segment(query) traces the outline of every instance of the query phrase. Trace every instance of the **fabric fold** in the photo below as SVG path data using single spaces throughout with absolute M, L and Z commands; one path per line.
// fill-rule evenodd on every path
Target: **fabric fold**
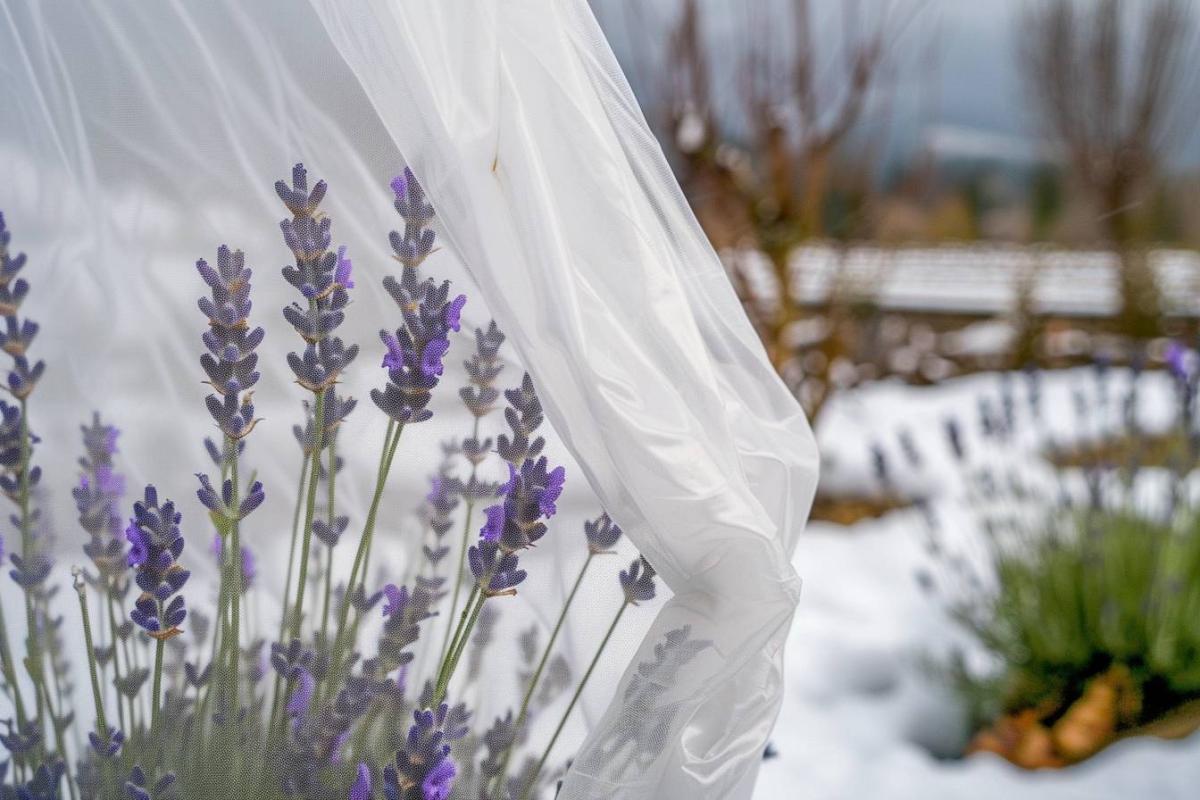
M 550 419 L 607 508 L 660 573 L 674 595 L 660 611 L 604 716 L 591 732 L 562 784 L 562 798 L 747 798 L 781 698 L 783 645 L 800 589 L 790 559 L 816 490 L 817 450 L 804 415 L 772 369 L 713 251 L 697 225 L 585 0 L 440 0 L 436 4 L 379 0 L 311 0 L 331 38 L 439 212 L 447 239 L 465 263 L 535 380 Z

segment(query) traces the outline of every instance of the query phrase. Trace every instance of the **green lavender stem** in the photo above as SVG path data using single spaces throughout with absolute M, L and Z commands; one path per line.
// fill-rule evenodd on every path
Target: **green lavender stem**
M 344 647 L 344 639 L 351 604 L 348 600 L 360 579 L 360 572 L 364 573 L 361 580 L 365 583 L 365 559 L 376 525 L 377 516 L 384 489 L 404 426 L 390 420 L 385 435 L 372 499 L 356 553 L 349 579 L 346 586 L 347 598 L 340 608 L 334 653 L 340 653 Z
M 3 611 L 4 606 L 0 605 L 0 656 L 0 666 L 4 671 L 4 678 L 11 690 L 18 721 L 23 728 L 27 719 L 25 711 L 25 707 L 17 679 L 17 675 L 12 656 L 6 622 Z
M 240 679 L 240 603 L 242 583 L 242 572 L 240 538 L 240 514 L 238 510 L 240 490 L 239 479 L 239 462 L 236 442 L 227 438 L 226 446 L 230 455 L 230 463 L 233 491 L 230 507 L 233 518 L 229 521 L 231 542 L 228 549 L 231 566 L 230 587 L 231 618 L 228 633 L 229 659 L 228 663 L 230 690 L 230 699 L 233 705 L 232 712 L 237 720 L 240 703 L 239 683 Z
M 495 787 L 504 786 L 514 744 L 526 720 L 530 703 L 566 618 L 594 556 L 595 552 L 589 550 L 588 556 L 580 570 L 572 588 L 568 595 L 541 657 L 532 676 L 523 698 L 513 730 L 513 741 L 505 751 L 501 767 L 497 775 L 498 782 Z
M 488 595 L 480 590 L 477 584 L 463 609 L 462 617 L 450 649 L 439 671 L 439 677 L 436 685 L 432 707 L 437 708 L 445 697 L 457 666 Z
M 320 456 L 323 447 L 325 392 L 315 392 L 314 415 L 314 443 L 307 492 L 296 598 L 290 631 L 291 638 L 299 638 L 303 619 L 304 596 L 307 585 L 308 565 L 313 534 L 312 527 L 314 519 L 319 476 Z
M 117 623 L 115 609 L 115 604 L 110 586 L 105 592 L 107 599 L 107 608 L 113 654 L 114 681 L 119 685 L 121 678 L 119 651 L 123 649 L 128 662 L 128 650 L 123 639 L 118 646 Z M 127 731 L 131 730 L 126 726 L 125 713 L 121 695 L 119 691 L 115 692 L 119 723 L 122 729 Z
M 52 727 L 58 752 L 61 758 L 68 763 L 70 763 L 65 746 L 61 728 L 56 723 Z M 48 709 L 52 708 L 51 702 L 47 688 L 43 682 L 37 686 L 40 691 L 44 705 Z M 66 781 L 71 800 L 76 800 L 77 796 L 74 780 L 69 779 Z M 52 711 L 50 716 L 54 717 Z
M 97 722 L 97 734 L 103 739 L 107 737 L 109 730 L 104 711 L 90 618 L 86 595 L 86 586 L 80 576 L 77 580 L 76 585 L 84 633 Z
M 306 481 L 311 455 L 305 452 L 299 475 L 293 514 L 291 538 L 288 563 L 285 580 L 283 605 L 281 609 L 279 631 L 277 641 L 283 642 L 287 624 L 290 592 L 293 574 L 299 530 L 300 516 L 303 505 Z M 271 716 L 272 724 L 277 711 L 282 689 L 281 682 L 283 677 L 277 674 L 275 678 Z
M 466 501 L 465 518 L 459 551 L 458 566 L 455 578 L 455 586 L 452 596 L 452 602 L 447 619 L 452 621 L 456 614 L 465 571 L 466 557 L 470 539 L 471 520 L 474 506 L 473 499 L 468 497 Z M 448 623 L 446 629 L 439 660 L 444 660 L 449 650 L 451 627 Z M 478 441 L 480 417 L 476 416 L 474 421 L 472 438 Z M 473 462 L 468 485 L 473 484 L 477 473 L 477 466 Z
M 151 718 L 151 731 L 156 733 L 159 712 L 161 703 L 161 688 L 164 651 L 165 643 L 164 639 L 156 639 L 155 652 L 155 661 L 153 675 Z M 159 602 L 159 619 L 163 616 L 162 604 Z
M 327 448 L 328 455 L 327 478 L 327 523 L 333 531 L 336 517 L 335 501 L 336 495 L 336 433 L 330 436 Z M 327 547 L 327 554 L 321 629 L 323 641 L 327 641 L 332 589 L 333 547 Z M 342 605 L 348 604 L 349 594 L 348 592 Z
M 576 689 L 568 706 L 564 712 L 554 733 L 521 795 L 521 800 L 528 800 L 547 761 L 568 719 L 579 699 L 623 614 L 630 604 L 627 600 L 621 606 L 608 629 L 579 685 Z
M 30 502 L 29 479 L 30 444 L 26 398 L 20 398 L 20 409 L 19 452 L 20 464 L 18 472 L 19 490 L 18 498 L 19 522 L 22 544 L 22 557 L 31 565 L 35 556 L 29 510 Z M 25 591 L 27 634 L 27 651 L 26 668 L 34 685 L 37 714 L 42 730 L 46 730 L 45 707 L 44 698 L 48 698 L 48 693 L 44 692 L 43 663 L 33 595 L 31 591 Z

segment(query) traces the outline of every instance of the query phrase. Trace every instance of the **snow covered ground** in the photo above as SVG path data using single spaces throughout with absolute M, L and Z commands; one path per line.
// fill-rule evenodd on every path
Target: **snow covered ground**
M 920 534 L 925 524 L 921 513 L 911 508 L 848 528 L 824 523 L 811 524 L 794 560 L 806 584 L 790 641 L 786 696 L 773 741 L 779 756 L 764 763 L 756 796 L 760 800 L 868 798 L 894 800 L 1037 798 L 1043 799 L 1192 798 L 1200 785 L 1200 734 L 1178 743 L 1144 739 L 1121 742 L 1081 766 L 1060 772 L 1028 774 L 991 755 L 945 760 L 965 741 L 964 719 L 954 698 L 941 688 L 926 659 L 959 639 L 935 601 L 920 589 L 913 575 L 927 563 Z M 883 450 L 898 493 L 927 497 L 943 531 L 966 549 L 979 534 L 971 506 L 975 500 L 952 461 L 942 425 L 945 418 L 959 418 L 969 460 L 1030 478 L 1044 473 L 1033 456 L 1034 446 L 1050 438 L 1061 444 L 1091 438 L 1116 426 L 1129 381 L 1127 373 L 1110 373 L 1101 385 L 1093 370 L 1083 369 L 1047 376 L 1042 385 L 1043 424 L 1033 425 L 1023 377 L 1012 380 L 1015 432 L 1009 445 L 985 444 L 978 423 L 980 401 L 1001 414 L 1004 378 L 984 374 L 924 389 L 882 383 L 837 397 L 817 430 L 826 456 L 825 486 L 851 490 L 875 484 L 872 445 Z M 1168 380 L 1159 373 L 1140 380 L 1140 422 L 1150 430 L 1170 420 L 1172 398 Z M 898 431 L 908 429 L 921 455 L 921 468 L 908 464 L 898 443 Z M 1073 407 L 1080 402 L 1092 411 L 1084 424 L 1079 424 Z

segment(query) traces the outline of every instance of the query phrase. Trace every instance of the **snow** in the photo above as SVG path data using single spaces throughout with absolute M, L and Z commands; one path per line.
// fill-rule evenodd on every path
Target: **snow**
M 849 527 L 813 522 L 800 543 L 794 562 L 806 584 L 789 643 L 784 704 L 772 739 L 779 756 L 763 763 L 755 800 L 870 798 L 874 800 L 1040 799 L 1194 798 L 1200 781 L 1200 734 L 1178 742 L 1139 738 L 1117 743 L 1082 765 L 1056 772 L 1029 773 L 989 754 L 954 760 L 966 737 L 964 717 L 954 697 L 940 683 L 929 662 L 952 643 L 971 646 L 946 619 L 937 602 L 920 590 L 913 574 L 928 562 L 921 545 L 922 514 L 910 508 Z M 943 520 L 942 530 L 968 548 L 980 536 L 972 509 L 975 498 L 950 454 L 943 431 L 943 419 L 958 417 L 970 462 L 1035 476 L 1046 469 L 1036 461 L 1035 450 L 1050 439 L 1061 445 L 1091 439 L 1119 426 L 1121 401 L 1131 382 L 1128 372 L 1112 371 L 1101 381 L 1091 368 L 1044 375 L 1041 426 L 1032 423 L 1023 376 L 977 375 L 922 389 L 884 382 L 838 396 L 822 418 L 817 433 L 825 454 L 824 487 L 848 490 L 876 485 L 870 448 L 878 445 L 893 466 L 891 492 L 928 498 L 932 512 Z M 1173 403 L 1169 381 L 1163 374 L 1146 374 L 1139 383 L 1139 421 L 1148 430 L 1160 429 L 1170 418 Z M 999 414 L 1006 379 L 1014 394 L 1014 433 L 1008 445 L 985 444 L 976 421 L 981 397 Z M 896 435 L 900 429 L 909 429 L 923 460 L 920 469 L 906 465 Z M 1077 394 L 1092 411 L 1085 424 L 1078 424 L 1074 410 Z

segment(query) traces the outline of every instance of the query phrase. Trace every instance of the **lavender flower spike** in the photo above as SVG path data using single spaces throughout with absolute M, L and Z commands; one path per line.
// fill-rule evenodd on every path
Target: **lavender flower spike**
M 300 384 L 314 393 L 322 393 L 336 383 L 341 373 L 354 359 L 359 351 L 357 345 L 346 346 L 334 333 L 344 320 L 349 298 L 346 288 L 351 285 L 349 261 L 330 250 L 330 217 L 318 213 L 318 207 L 327 190 L 325 182 L 320 180 L 309 190 L 304 164 L 296 164 L 293 170 L 291 188 L 281 180 L 276 183 L 276 192 L 294 217 L 280 222 L 284 240 L 295 258 L 295 265 L 284 267 L 283 276 L 306 299 L 303 305 L 294 303 L 283 310 L 284 317 L 307 343 L 304 352 L 289 354 L 288 361 Z
M 266 335 L 261 327 L 250 328 L 248 318 L 250 311 L 251 270 L 245 267 L 243 254 L 222 245 L 218 250 L 216 269 L 202 259 L 196 263 L 197 270 L 211 291 L 211 296 L 200 298 L 198 306 L 208 319 L 209 327 L 201 337 L 208 351 L 201 356 L 201 364 L 215 393 L 205 399 L 210 413 L 226 438 L 236 441 L 247 435 L 257 422 L 249 390 L 258 382 L 256 349 Z
M 468 551 L 468 562 L 480 589 L 486 594 L 508 593 L 526 577 L 526 571 L 519 569 L 517 554 L 537 542 L 547 531 L 544 521 L 557 513 L 556 502 L 565 485 L 565 469 L 560 466 L 550 470 L 545 456 L 524 461 L 519 471 L 510 465 L 510 481 L 499 490 L 504 502 L 486 509 L 487 522 L 481 530 L 479 543 Z
M 169 499 L 160 505 L 155 487 L 149 484 L 145 490 L 144 499 L 134 504 L 134 515 L 126 531 L 126 537 L 131 545 L 129 564 L 137 569 L 136 582 L 142 591 L 130 616 L 132 620 L 152 637 L 161 641 L 182 633 L 178 627 L 186 617 L 184 597 L 178 594 L 191 575 L 177 562 L 184 548 L 184 540 L 179 527 L 181 515 Z
M 372 782 L 370 769 L 366 763 L 359 763 L 357 769 L 356 778 L 349 792 L 349 800 L 371 800 L 372 796 L 371 794 Z
M 29 292 L 29 282 L 17 276 L 27 261 L 24 253 L 10 255 L 9 248 L 11 234 L 6 225 L 4 215 L 0 211 L 0 315 L 4 320 L 4 328 L 0 333 L 0 348 L 13 358 L 13 365 L 8 376 L 8 386 L 14 396 L 19 400 L 27 398 L 43 375 L 45 367 L 44 362 L 38 361 L 31 366 L 26 355 L 27 349 L 38 332 L 39 326 L 29 318 L 22 321 L 17 317 L 21 304 Z
M 395 208 L 406 221 L 403 236 L 393 230 L 390 237 L 395 256 L 402 266 L 400 277 L 387 276 L 382 283 L 402 311 L 403 326 L 394 332 L 381 331 L 380 335 L 386 351 L 382 363 L 388 374 L 388 382 L 382 390 L 373 390 L 371 394 L 376 405 L 398 423 L 423 422 L 432 416 L 427 406 L 444 370 L 443 360 L 449 348 L 449 333 L 461 328 L 461 312 L 466 300 L 464 295 L 450 296 L 450 282 L 418 277 L 418 267 L 432 250 L 435 233 L 426 227 L 433 217 L 433 212 L 411 172 L 406 170 L 405 176 L 391 182 L 396 195 Z
M 384 797 L 388 800 L 446 800 L 450 796 L 458 768 L 450 757 L 449 735 L 443 729 L 451 715 L 447 704 L 441 704 L 437 710 L 422 710 L 414 712 L 414 722 L 409 731 L 403 747 L 397 754 L 394 763 L 388 765 L 383 772 Z

